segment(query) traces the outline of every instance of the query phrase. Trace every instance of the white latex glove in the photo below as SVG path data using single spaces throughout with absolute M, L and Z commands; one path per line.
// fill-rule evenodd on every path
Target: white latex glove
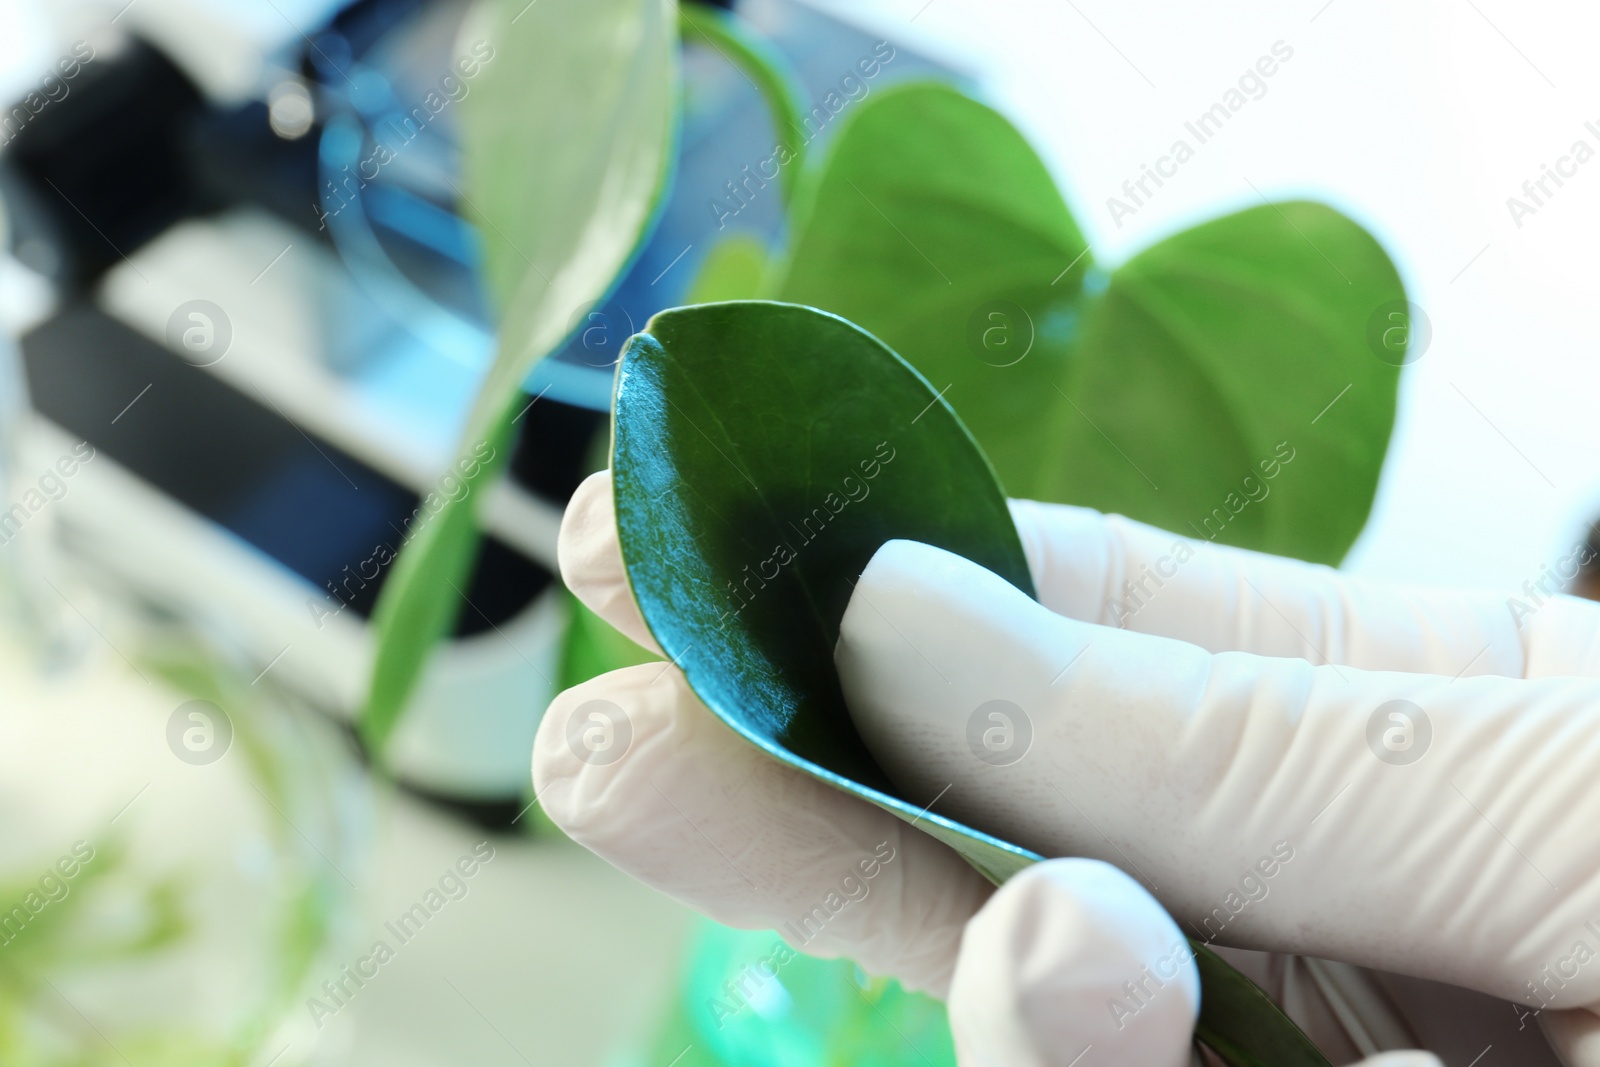
M 1539 1019 L 1556 1050 L 1574 1067 L 1600 1065 L 1600 903 L 1600 793 L 1589 784 L 1600 764 L 1600 680 L 1600 606 L 1542 594 L 1532 615 L 1489 593 L 1404 590 L 1346 579 L 1331 570 L 1208 545 L 1192 546 L 1143 525 L 1070 507 L 1014 504 L 1042 604 L 965 559 L 910 541 L 886 544 L 867 567 L 844 619 L 836 660 L 857 729 L 886 772 L 910 798 L 943 796 L 937 810 L 1045 854 L 1105 858 L 1141 878 L 1190 934 L 1224 944 L 1320 957 L 1434 979 L 1544 1009 Z M 1027 755 L 1000 766 L 978 757 L 968 737 L 1005 700 L 1033 738 Z M 1146 582 L 1131 616 L 1124 582 L 1147 573 L 1169 576 Z M 1103 625 L 1119 617 L 1138 631 Z
M 1045 851 L 1093 858 L 1047 862 L 994 890 L 949 849 L 890 815 L 770 760 L 716 721 L 665 663 L 619 670 L 560 695 L 544 718 L 534 750 L 534 782 L 547 813 L 573 837 L 632 875 L 728 925 L 773 929 L 813 955 L 849 955 L 869 970 L 945 997 L 962 1063 L 1015 1065 L 1186 1064 L 1199 986 L 1191 963 L 1174 961 L 1184 933 L 1130 874 L 1154 881 L 1156 895 L 1186 921 L 1202 922 L 1292 824 L 1294 857 L 1275 866 L 1269 895 L 1232 916 L 1217 942 L 1284 948 L 1438 974 L 1484 989 L 1506 985 L 1459 977 L 1489 957 L 1470 922 L 1481 919 L 1473 860 L 1457 857 L 1396 923 L 1359 905 L 1364 894 L 1403 898 L 1419 862 L 1398 871 L 1409 883 L 1371 885 L 1384 870 L 1341 834 L 1369 827 L 1341 806 L 1376 788 L 1377 773 L 1420 780 L 1419 768 L 1384 765 L 1366 748 L 1363 707 L 1353 749 L 1295 730 L 1322 719 L 1304 710 L 1320 671 L 1303 662 L 1209 655 L 1200 648 L 1094 625 L 1126 571 L 1170 553 L 1172 536 L 1089 511 L 1017 503 L 1014 508 L 1043 603 L 1091 622 L 1059 618 L 972 564 L 922 546 L 896 542 L 875 556 L 848 611 L 837 657 L 863 734 L 904 789 L 931 798 L 950 785 L 938 808 Z M 1182 564 L 1129 623 L 1222 648 L 1310 656 L 1297 631 L 1348 663 L 1423 666 L 1472 643 L 1456 668 L 1525 666 L 1526 656 L 1499 600 L 1460 595 L 1431 600 L 1353 584 L 1326 570 L 1210 547 Z M 598 474 L 578 490 L 562 530 L 561 559 L 565 581 L 592 609 L 646 647 L 655 647 L 629 594 L 616 541 L 609 478 Z M 1028 756 L 1006 767 L 977 759 L 966 744 L 971 713 L 992 698 L 1026 705 L 1035 735 Z M 1513 875 L 1467 827 L 1445 843 L 1428 833 L 1423 851 L 1471 847 L 1478 867 Z M 1368 701 L 1379 685 L 1446 686 L 1444 679 L 1374 678 L 1346 669 Z M 1367 1061 L 1388 1065 L 1437 1063 L 1428 1054 L 1403 1052 Z M 1393 803 L 1386 800 L 1408 834 L 1427 821 Z M 895 721 L 915 722 L 905 739 L 883 740 Z M 1252 583 L 1284 613 L 1254 606 Z M 1394 835 L 1383 833 L 1384 862 L 1395 863 Z M 1459 744 L 1436 726 L 1437 752 Z M 1384 951 L 1400 935 L 1415 953 Z M 1543 612 L 1583 614 L 1567 604 Z

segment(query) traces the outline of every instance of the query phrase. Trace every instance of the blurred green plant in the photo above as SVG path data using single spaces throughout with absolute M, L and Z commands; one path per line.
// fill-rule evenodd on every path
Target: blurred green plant
M 173 876 L 133 888 L 131 912 L 134 917 L 133 927 L 111 940 L 84 936 L 82 917 L 101 894 L 100 887 L 124 869 L 126 856 L 125 843 L 119 837 L 102 843 L 68 885 L 67 895 L 40 910 L 0 951 L 0 1064 L 47 1064 L 80 1062 L 81 1047 L 94 1043 L 83 1022 L 52 988 L 52 977 L 68 970 L 130 963 L 177 943 L 188 929 L 180 906 L 181 880 Z M 36 889 L 37 872 L 6 875 L 0 883 L 0 906 L 10 908 Z M 46 1051 L 61 1038 L 52 1029 L 79 1039 L 80 1052 Z M 23 872 L 48 868 L 53 855 L 24 868 Z M 176 1040 L 172 1035 L 157 1040 Z
M 500 316 L 497 352 L 467 420 L 460 455 L 466 459 L 487 443 L 494 457 L 478 465 L 462 496 L 450 500 L 399 554 L 373 613 L 378 650 L 358 728 L 378 759 L 435 646 L 452 627 L 480 544 L 476 514 L 484 487 L 495 482 L 510 458 L 516 420 L 525 403 L 522 387 L 534 365 L 566 338 L 573 320 L 605 295 L 635 253 L 658 208 L 676 144 L 677 25 L 675 0 L 591 0 L 569 4 L 528 4 L 523 0 L 487 0 L 490 44 L 498 55 L 463 108 L 464 209 L 483 229 L 485 282 Z
M 311 739 L 294 719 L 310 712 L 274 703 L 271 690 L 260 689 L 196 644 L 180 640 L 149 651 L 146 658 L 151 673 L 190 699 L 204 699 L 233 710 L 234 746 L 246 765 L 243 772 L 272 811 L 261 813 L 271 848 L 281 859 L 271 922 L 262 943 L 273 950 L 265 955 L 256 1003 L 238 1015 L 226 1043 L 241 1066 L 260 1052 L 285 1013 L 299 1009 L 315 965 L 332 942 L 340 903 L 354 888 L 325 855 L 351 845 L 340 837 L 344 830 L 335 762 L 347 754 Z M 319 849 L 285 812 L 315 810 L 329 837 Z
M 643 649 L 591 611 L 576 598 L 569 595 L 570 618 L 563 642 L 557 684 L 563 690 L 615 669 L 658 660 L 658 656 Z
M 684 40 L 705 44 L 752 79 L 767 106 L 772 127 L 788 149 L 788 168 L 782 172 L 781 186 L 788 204 L 792 203 L 798 175 L 804 171 L 808 138 L 805 122 L 807 108 L 803 102 L 803 90 L 782 54 L 766 39 L 750 31 L 740 19 L 721 9 L 690 0 L 679 7 L 680 25 Z
M 304 842 L 280 813 L 333 800 L 305 787 L 304 750 L 291 753 L 269 735 L 269 724 L 280 718 L 244 680 L 194 646 L 179 641 L 139 657 L 144 669 L 180 693 L 233 709 L 234 749 L 246 764 L 242 772 L 272 807 L 262 818 L 272 850 L 282 860 L 269 899 L 269 920 L 253 968 L 259 975 L 250 1002 L 236 1005 L 225 1020 L 184 1018 L 132 1027 L 90 1021 L 64 993 L 82 979 L 96 985 L 140 982 L 144 968 L 165 968 L 186 952 L 205 951 L 188 899 L 204 873 L 184 867 L 153 876 L 136 861 L 126 834 L 113 834 L 93 843 L 94 855 L 68 883 L 70 891 L 35 914 L 16 936 L 0 948 L 0 1063 L 12 1067 L 244 1067 L 258 1060 L 288 1013 L 298 1009 L 313 966 L 329 943 L 341 888 L 320 857 L 309 856 Z M 0 876 L 0 905 L 23 901 L 52 856 Z

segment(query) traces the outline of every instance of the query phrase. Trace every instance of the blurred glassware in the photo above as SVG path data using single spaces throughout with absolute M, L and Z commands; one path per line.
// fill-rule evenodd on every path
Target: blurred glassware
M 345 737 L 326 720 L 243 674 L 224 651 L 158 622 L 85 617 L 104 643 L 68 677 L 44 678 L 14 642 L 0 643 L 0 666 L 10 695 L 0 750 L 0 817 L 13 829 L 0 847 L 0 1061 L 8 1065 L 174 1067 L 339 1062 L 342 1050 L 323 1046 L 304 1004 L 323 978 L 336 977 L 357 932 L 356 887 L 364 876 L 371 807 L 367 787 Z M 95 613 L 90 594 L 72 589 L 73 602 Z

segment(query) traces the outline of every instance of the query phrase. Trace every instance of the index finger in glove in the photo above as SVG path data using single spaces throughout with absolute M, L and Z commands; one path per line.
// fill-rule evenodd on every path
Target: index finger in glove
M 618 538 L 612 481 L 609 469 L 590 474 L 575 490 L 564 513 L 558 539 L 558 560 L 564 585 L 588 608 L 641 647 L 658 654 L 663 654 L 639 611 L 627 579 Z
M 853 722 L 878 763 L 907 796 L 940 798 L 935 810 L 1044 854 L 1103 858 L 1143 880 L 1194 937 L 1242 947 L 1295 952 L 1428 977 L 1526 1003 L 1600 1004 L 1600 970 L 1566 964 L 1581 939 L 1592 957 L 1600 929 L 1590 928 L 1600 801 L 1591 785 L 1600 750 L 1600 681 L 1580 679 L 1443 678 L 1312 665 L 1302 660 L 1210 652 L 1182 642 L 1088 624 L 1051 613 L 991 572 L 943 550 L 902 540 L 881 548 L 862 575 L 844 617 L 835 658 Z

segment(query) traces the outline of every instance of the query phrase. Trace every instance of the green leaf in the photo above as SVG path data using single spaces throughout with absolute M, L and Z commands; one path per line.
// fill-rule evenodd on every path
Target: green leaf
M 1290 1019 L 1252 982 L 1200 942 L 1191 940 L 1202 986 L 1202 1000 L 1195 1030 L 1196 1037 L 1219 1054 L 1232 1067 L 1328 1067 L 1328 1060 Z
M 994 464 L 1008 493 L 1039 496 L 1044 471 L 1064 458 L 1042 456 L 1036 433 L 1060 400 L 1052 386 L 1064 380 L 1077 300 L 1091 256 L 1050 174 L 1022 135 L 998 113 L 946 85 L 909 83 L 878 91 L 859 104 L 799 201 L 788 269 L 772 296 L 832 311 L 867 329 L 908 358 L 953 405 Z M 1035 333 L 1030 349 L 1018 307 L 1026 307 Z
M 524 0 L 489 0 L 484 36 L 493 52 L 462 106 L 462 170 L 465 208 L 483 230 L 484 278 L 499 307 L 551 290 L 566 291 L 568 274 L 579 283 L 556 327 L 564 333 L 572 311 L 602 294 L 632 252 L 659 199 L 666 154 L 675 130 L 677 98 L 677 9 L 673 0 L 589 0 L 583 3 L 528 3 Z M 601 274 L 601 293 L 587 293 Z
M 759 297 L 762 278 L 767 262 L 767 246 L 755 236 L 735 233 L 730 235 L 712 247 L 691 287 L 685 304 L 711 303 Z
M 1264 205 L 1204 224 L 1148 249 L 1107 277 L 1092 261 L 1061 195 L 1031 147 L 1003 117 L 945 85 L 913 83 L 877 94 L 859 105 L 801 199 L 793 252 L 773 295 L 840 313 L 906 354 L 955 407 L 991 458 L 1008 493 L 1119 512 L 1183 534 L 1328 562 L 1340 560 L 1366 521 L 1393 420 L 1398 370 L 1367 347 L 1367 322 L 1380 309 L 1406 298 L 1396 270 L 1379 245 L 1360 226 L 1329 208 L 1304 202 Z M 1284 464 L 1278 443 L 1296 456 Z
M 575 316 L 602 299 L 634 254 L 656 212 L 676 145 L 677 27 L 675 0 L 587 0 L 583 3 L 526 4 L 523 0 L 490 0 L 486 36 L 491 53 L 463 110 L 463 173 L 469 190 L 462 199 L 484 230 L 486 284 L 504 310 L 497 352 L 469 417 L 458 462 L 466 488 L 405 545 L 385 583 L 373 619 L 378 641 L 372 681 L 359 726 L 371 750 L 381 752 L 423 670 L 430 649 L 452 628 L 479 544 L 476 516 L 482 489 L 496 479 L 509 459 L 525 381 L 534 364 L 562 343 Z
M 795 305 L 747 300 L 660 312 L 623 349 L 614 404 L 613 470 L 619 539 L 631 590 L 653 635 L 706 705 L 726 724 L 777 760 L 884 808 L 948 843 L 997 883 L 1043 857 L 926 810 L 929 798 L 903 798 L 874 762 L 853 727 L 832 662 L 839 626 L 859 574 L 882 543 L 900 537 L 937 545 L 981 564 L 1032 595 L 1027 561 L 992 469 L 956 415 L 916 371 L 875 338 L 837 316 Z M 1201 949 L 1203 1022 L 1238 1067 L 1327 1067 L 1301 1034 L 1247 980 Z M 1269 1049 L 1270 1061 L 1248 1058 Z
M 570 612 L 569 621 L 564 634 L 559 664 L 558 685 L 560 689 L 568 689 L 613 670 L 659 660 L 658 656 L 638 645 L 584 605 L 580 600 L 569 594 L 567 598 Z
M 931 829 L 998 878 L 1028 865 L 1030 854 L 922 810 L 928 800 L 901 799 L 871 758 L 852 727 L 832 662 L 838 627 L 857 576 L 884 541 L 902 537 L 934 544 L 975 560 L 1032 594 L 1026 559 L 992 470 L 960 422 L 917 373 L 876 339 L 837 317 L 799 306 L 753 301 L 705 305 L 660 313 L 624 347 L 618 378 L 612 463 L 620 540 L 633 593 L 655 637 L 709 707 L 743 735 L 775 756 Z
M 445 497 L 439 511 L 412 532 L 394 561 L 373 612 L 373 626 L 378 639 L 372 678 L 358 728 L 370 752 L 381 753 L 422 673 L 432 648 L 449 633 L 456 620 L 481 545 L 475 511 L 477 494 L 502 472 L 511 452 L 513 414 L 508 409 L 490 434 L 493 459 L 462 470 L 462 481 L 466 488 L 460 498 Z M 513 399 L 521 401 L 520 390 Z
M 1047 497 L 1139 517 L 1180 533 L 1326 563 L 1338 563 L 1360 532 L 1370 510 L 1394 418 L 1399 370 L 1367 347 L 1366 330 L 1373 312 L 1406 296 L 1389 256 L 1365 230 L 1333 209 L 1312 202 L 1261 205 L 1203 224 L 1144 250 L 1111 276 L 1109 289 L 1090 305 L 1068 384 L 1040 452 L 1059 458 L 1042 481 Z

